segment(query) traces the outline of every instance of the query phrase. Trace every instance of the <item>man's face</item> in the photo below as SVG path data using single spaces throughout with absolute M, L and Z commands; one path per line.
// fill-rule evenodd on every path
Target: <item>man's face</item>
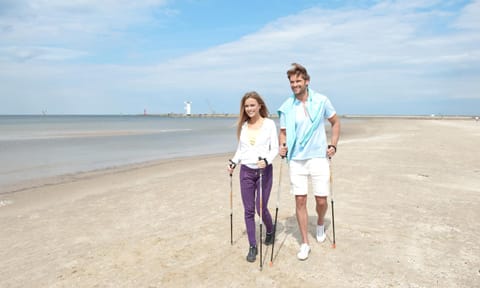
M 308 86 L 309 81 L 304 80 L 302 76 L 298 74 L 294 74 L 296 75 L 291 75 L 289 79 L 290 81 L 290 85 L 293 92 L 296 96 L 302 96 L 306 93 L 307 89 L 307 84 Z

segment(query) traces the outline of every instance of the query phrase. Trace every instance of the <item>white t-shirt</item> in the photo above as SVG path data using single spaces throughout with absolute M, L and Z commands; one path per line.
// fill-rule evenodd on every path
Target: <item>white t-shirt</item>
M 274 121 L 268 118 L 264 118 L 262 125 L 255 138 L 251 145 L 251 139 L 252 133 L 248 133 L 248 124 L 246 121 L 242 126 L 239 141 L 236 152 L 232 160 L 233 162 L 246 165 L 251 168 L 256 169 L 258 168 L 257 164 L 259 157 L 265 158 L 270 165 L 278 153 L 279 146 L 278 143 L 278 139 L 277 128 Z

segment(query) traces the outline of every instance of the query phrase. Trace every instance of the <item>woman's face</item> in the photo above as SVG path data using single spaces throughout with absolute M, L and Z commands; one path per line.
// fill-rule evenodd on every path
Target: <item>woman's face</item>
M 261 107 L 257 100 L 253 98 L 248 98 L 245 102 L 244 109 L 245 107 L 245 112 L 249 118 L 251 118 L 255 117 L 260 114 L 259 113 Z

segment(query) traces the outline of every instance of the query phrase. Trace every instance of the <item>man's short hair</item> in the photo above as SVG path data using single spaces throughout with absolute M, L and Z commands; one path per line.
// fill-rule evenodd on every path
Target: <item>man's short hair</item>
M 297 63 L 293 63 L 292 62 L 291 67 L 287 72 L 287 76 L 289 80 L 292 75 L 301 75 L 304 80 L 309 81 L 310 79 L 310 77 L 305 67 Z

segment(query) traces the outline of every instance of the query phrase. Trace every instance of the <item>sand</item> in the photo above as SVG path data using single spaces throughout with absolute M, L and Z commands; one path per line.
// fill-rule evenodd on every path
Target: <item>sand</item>
M 316 217 L 311 193 L 308 200 L 310 231 L 312 250 L 307 261 L 296 260 L 300 237 L 296 222 L 293 196 L 289 194 L 287 167 L 278 157 L 274 162 L 274 183 L 269 208 L 275 213 L 277 193 L 281 190 L 278 218 L 278 226 L 273 265 L 269 266 L 271 246 L 264 253 L 263 270 L 259 266 L 259 258 L 254 264 L 245 261 L 248 248 L 240 196 L 237 170 L 233 178 L 233 226 L 234 244 L 230 245 L 230 183 L 225 166 L 230 155 L 214 155 L 162 161 L 47 180 L 43 185 L 19 191 L 0 194 L 0 287 L 480 287 L 480 123 L 473 120 L 405 119 L 363 119 L 344 122 L 338 153 L 333 160 L 336 248 L 332 248 L 331 209 L 326 213 L 328 239 L 323 244 L 314 241 Z M 279 186 L 279 171 L 282 165 L 282 181 Z

